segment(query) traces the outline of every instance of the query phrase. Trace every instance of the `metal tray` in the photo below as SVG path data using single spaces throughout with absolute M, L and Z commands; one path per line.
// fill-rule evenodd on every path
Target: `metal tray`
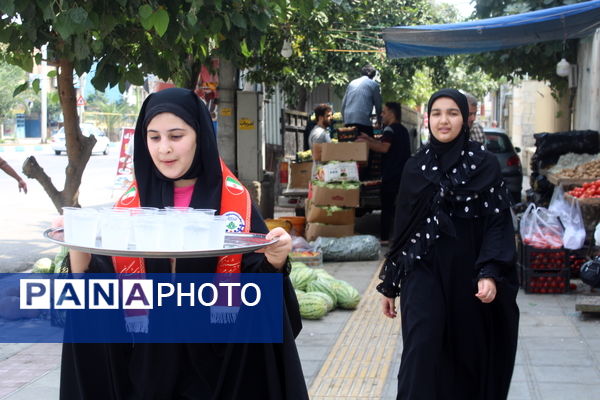
M 86 247 L 65 243 L 64 238 L 63 228 L 51 228 L 44 231 L 43 235 L 52 242 L 69 248 L 83 252 L 101 255 L 116 256 L 148 258 L 204 258 L 249 253 L 275 243 L 280 239 L 277 237 L 271 240 L 266 240 L 266 234 L 250 233 L 229 233 L 225 235 L 225 241 L 224 248 L 219 249 L 174 251 L 136 251 L 134 245 L 130 245 L 127 250 L 117 250 L 102 248 L 97 240 L 97 247 Z

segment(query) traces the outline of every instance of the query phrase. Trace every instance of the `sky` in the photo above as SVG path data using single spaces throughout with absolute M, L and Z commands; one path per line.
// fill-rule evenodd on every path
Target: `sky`
M 474 6 L 475 2 L 471 3 L 471 0 L 434 0 L 435 2 L 440 3 L 446 3 L 450 4 L 454 6 L 458 9 L 460 14 L 464 17 L 469 17 L 472 13 L 474 10 Z

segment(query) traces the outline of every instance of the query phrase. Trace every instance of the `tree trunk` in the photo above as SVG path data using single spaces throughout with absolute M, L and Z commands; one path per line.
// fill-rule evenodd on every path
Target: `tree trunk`
M 34 157 L 30 157 L 24 162 L 23 173 L 29 178 L 38 180 L 53 202 L 58 211 L 61 215 L 63 206 L 79 206 L 78 200 L 79 188 L 84 169 L 90 157 L 92 149 L 97 140 L 93 137 L 84 137 L 80 130 L 76 104 L 76 94 L 73 84 L 73 62 L 61 58 L 59 62 L 58 77 L 58 87 L 60 102 L 64 118 L 65 137 L 68 161 L 65 173 L 65 183 L 63 191 L 58 191 L 49 177 L 39 165 Z

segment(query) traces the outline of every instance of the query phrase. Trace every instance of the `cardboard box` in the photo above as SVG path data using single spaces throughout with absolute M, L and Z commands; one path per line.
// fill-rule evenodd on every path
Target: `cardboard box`
M 308 161 L 310 162 L 290 163 L 289 169 L 290 167 L 288 188 L 308 188 L 308 185 L 311 179 L 312 167 L 312 161 Z
M 316 223 L 308 223 L 306 233 L 305 235 L 307 240 L 312 241 L 319 237 L 339 237 L 352 236 L 354 233 L 354 224 L 346 225 L 331 225 Z
M 314 205 L 332 205 L 344 207 L 358 207 L 360 203 L 360 188 L 352 189 L 332 189 L 313 185 L 312 190 L 312 195 L 311 200 Z
M 339 143 L 321 143 L 313 145 L 313 159 L 317 161 L 368 161 L 369 150 L 366 142 L 343 142 Z
M 326 224 L 337 225 L 354 225 L 355 221 L 355 208 L 350 208 L 343 210 L 334 212 L 330 215 L 323 209 L 309 202 L 308 209 L 306 213 L 306 218 L 307 222 L 317 222 Z

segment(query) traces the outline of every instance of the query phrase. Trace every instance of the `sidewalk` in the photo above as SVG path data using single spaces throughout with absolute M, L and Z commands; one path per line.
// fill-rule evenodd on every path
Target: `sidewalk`
M 327 263 L 324 268 L 338 278 L 346 280 L 364 294 L 358 309 L 354 311 L 335 310 L 319 321 L 304 321 L 304 328 L 297 339 L 298 348 L 311 398 L 316 400 L 337 399 L 395 399 L 396 381 L 401 349 L 400 320 L 392 321 L 382 316 L 379 310 L 379 298 L 374 289 L 379 261 L 365 262 Z M 518 354 L 509 399 L 514 400 L 561 400 L 565 399 L 596 400 L 600 398 L 600 316 L 584 315 L 575 311 L 576 294 L 556 295 L 527 295 L 521 291 L 518 298 L 521 314 Z M 58 399 L 60 344 L 0 344 L 0 399 L 7 400 Z
M 6 142 L 0 144 L 0 156 L 4 153 L 34 153 L 51 152 L 51 144 L 44 144 L 40 143 L 40 138 L 22 138 L 24 139 L 19 139 L 18 143 Z

